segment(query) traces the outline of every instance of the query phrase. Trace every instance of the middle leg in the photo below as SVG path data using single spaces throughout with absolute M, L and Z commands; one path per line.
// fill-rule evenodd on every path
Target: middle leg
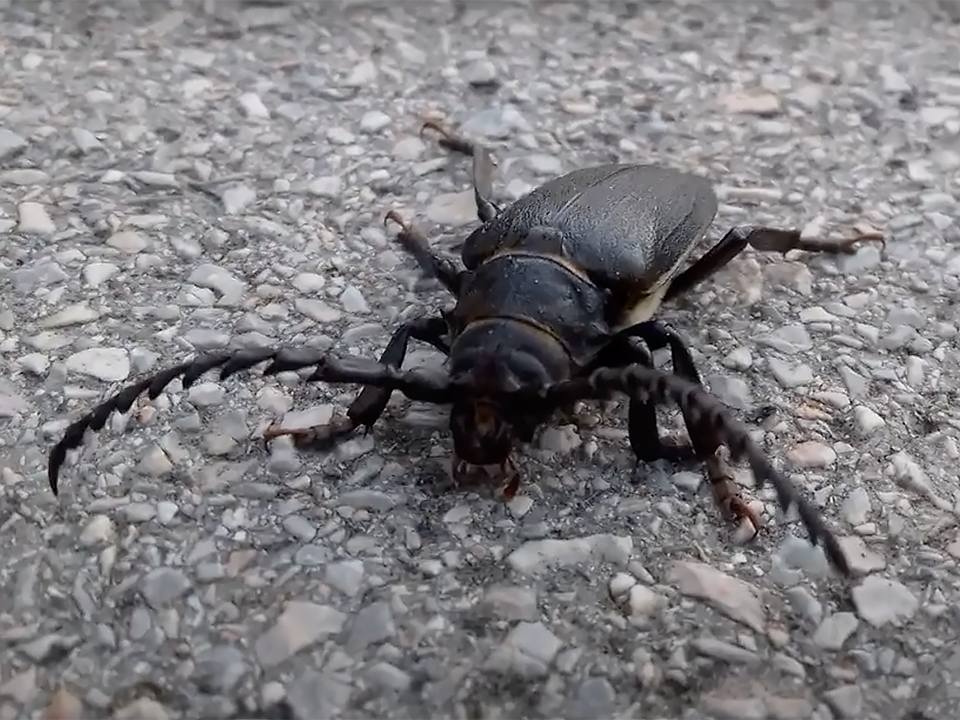
M 459 294 L 463 272 L 452 259 L 443 257 L 435 252 L 430 246 L 430 242 L 426 235 L 414 225 L 404 220 L 397 211 L 391 210 L 385 216 L 384 223 L 392 221 L 399 225 L 401 229 L 396 238 L 398 242 L 416 261 L 426 276 L 439 280 L 442 285 L 455 296 Z
M 636 400 L 631 400 L 629 415 L 630 421 L 629 429 L 631 444 L 639 459 L 648 459 L 651 454 L 676 461 L 696 458 L 706 463 L 707 477 L 715 502 L 729 519 L 740 522 L 746 519 L 753 525 L 754 533 L 760 528 L 759 519 L 739 491 L 732 468 L 720 454 L 721 439 L 713 430 L 686 411 L 682 412 L 690 440 L 690 445 L 666 443 L 659 435 L 656 423 L 656 406 L 647 402 L 648 407 Z M 614 348 L 631 347 L 633 351 L 620 354 L 621 365 L 639 361 L 652 368 L 650 355 L 630 342 L 631 337 L 641 340 L 653 351 L 669 347 L 674 373 L 703 388 L 702 381 L 688 347 L 682 338 L 668 326 L 655 321 L 647 321 L 621 331 L 615 342 Z

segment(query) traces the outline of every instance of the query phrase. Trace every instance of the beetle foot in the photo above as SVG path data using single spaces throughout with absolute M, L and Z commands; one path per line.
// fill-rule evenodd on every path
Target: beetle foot
M 501 473 L 505 482 L 501 487 L 501 495 L 503 499 L 508 501 L 514 498 L 519 488 L 520 482 L 520 474 L 518 469 L 512 459 L 509 457 L 501 464 Z
M 410 222 L 406 220 L 395 210 L 389 210 L 384 217 L 384 226 L 391 222 L 399 226 L 400 230 L 395 240 L 409 253 L 420 261 L 431 256 L 428 238 Z
M 738 523 L 737 539 L 742 545 L 756 537 L 762 526 L 761 522 L 756 512 L 749 505 L 737 486 L 733 477 L 733 471 L 724 459 L 715 453 L 707 462 L 708 476 L 715 501 L 727 520 Z
M 557 424 L 562 425 L 573 425 L 580 431 L 595 429 L 601 422 L 600 418 L 595 414 L 589 414 L 585 408 L 572 404 L 559 408 L 556 412 Z
M 409 221 L 405 220 L 397 210 L 390 209 L 384 217 L 384 226 L 393 221 L 400 229 L 396 239 L 401 246 L 416 257 L 427 256 L 431 255 L 430 242 L 426 235 Z
M 427 120 L 421 126 L 420 134 L 422 135 L 424 130 L 429 128 L 435 131 L 441 136 L 438 142 L 440 146 L 452 151 L 473 157 L 475 144 L 457 135 L 442 125 L 439 121 Z
M 401 232 L 408 232 L 411 227 L 410 223 L 403 218 L 397 210 L 391 209 L 385 214 L 383 223 L 384 222 L 385 227 L 391 221 L 398 225 L 401 229 Z
M 267 428 L 263 434 L 263 440 L 266 445 L 276 437 L 285 436 L 292 436 L 295 447 L 302 450 L 328 450 L 335 446 L 338 442 L 353 434 L 359 426 L 348 418 L 339 418 L 326 425 L 303 428 L 284 428 L 276 423 Z
M 810 252 L 853 255 L 857 253 L 859 243 L 866 242 L 879 242 L 885 248 L 886 239 L 881 231 L 870 229 L 850 237 L 839 239 L 799 239 L 792 249 Z

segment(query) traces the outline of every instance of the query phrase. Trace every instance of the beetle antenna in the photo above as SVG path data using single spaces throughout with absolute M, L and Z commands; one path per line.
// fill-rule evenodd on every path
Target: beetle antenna
M 450 387 L 445 378 L 436 378 L 419 371 L 403 371 L 382 362 L 360 358 L 339 358 L 311 348 L 260 348 L 229 353 L 203 355 L 144 379 L 123 389 L 68 426 L 61 439 L 50 452 L 48 462 L 48 481 L 53 492 L 57 495 L 59 472 L 68 451 L 79 447 L 87 430 L 100 431 L 115 410 L 126 414 L 139 396 L 145 395 L 152 401 L 175 379 L 181 378 L 184 389 L 191 387 L 203 374 L 218 368 L 220 381 L 269 360 L 261 374 L 267 376 L 314 367 L 314 372 L 305 378 L 306 382 L 353 383 L 400 391 L 412 399 L 428 402 L 443 403 L 449 401 Z
M 678 406 L 694 425 L 709 428 L 729 449 L 732 460 L 746 459 L 755 477 L 758 490 L 766 482 L 770 482 L 776 492 L 781 510 L 785 512 L 794 505 L 813 545 L 821 544 L 830 563 L 845 576 L 850 575 L 850 567 L 836 539 L 816 510 L 787 477 L 777 470 L 749 434 L 745 426 L 716 398 L 703 388 L 676 375 L 639 364 L 618 368 L 600 368 L 590 375 L 555 384 L 544 391 L 545 398 L 552 407 L 583 399 L 603 399 L 620 391 L 639 401 L 660 404 L 672 402 Z
M 282 352 L 274 349 L 258 349 L 226 354 L 205 354 L 165 370 L 126 387 L 100 404 L 67 427 L 63 436 L 50 453 L 48 461 L 48 480 L 54 494 L 58 494 L 58 480 L 60 468 L 66 458 L 66 453 L 81 446 L 86 430 L 98 431 L 102 429 L 113 412 L 127 413 L 139 396 L 145 395 L 151 400 L 156 399 L 165 388 L 178 378 L 182 378 L 183 388 L 188 388 L 209 371 L 220 367 L 220 380 L 269 359 L 278 360 Z

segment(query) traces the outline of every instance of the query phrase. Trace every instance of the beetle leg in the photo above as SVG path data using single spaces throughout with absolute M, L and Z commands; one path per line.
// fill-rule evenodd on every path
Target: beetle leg
M 292 436 L 300 449 L 328 449 L 361 427 L 367 433 L 383 413 L 393 392 L 393 388 L 384 386 L 366 386 L 348 408 L 345 417 L 338 418 L 325 425 L 306 428 L 284 428 L 275 424 L 263 432 L 265 441 L 284 435 Z M 410 338 L 429 343 L 445 355 L 449 355 L 449 348 L 444 338 L 448 328 L 442 316 L 417 320 L 400 326 L 394 333 L 379 360 L 381 366 L 398 369 L 402 365 Z
M 392 221 L 399 225 L 401 229 L 396 238 L 399 243 L 409 254 L 413 256 L 423 272 L 429 277 L 438 279 L 453 295 L 459 294 L 462 271 L 452 259 L 439 256 L 430 246 L 429 239 L 417 227 L 406 221 L 402 217 L 397 211 L 391 210 L 385 216 L 384 223 Z
M 587 376 L 580 376 L 551 385 L 541 391 L 540 398 L 547 406 L 558 407 L 577 399 L 603 399 L 616 392 L 624 393 L 633 399 L 656 404 L 675 403 L 699 427 L 726 445 L 733 460 L 744 459 L 748 461 L 759 489 L 769 481 L 777 494 L 780 507 L 784 512 L 794 506 L 813 544 L 822 544 L 828 561 L 843 575 L 849 577 L 852 571 L 839 543 L 818 512 L 788 479 L 774 467 L 753 439 L 743 424 L 717 399 L 700 386 L 678 376 L 637 363 L 623 368 L 601 367 Z
M 756 536 L 762 526 L 760 519 L 744 498 L 735 480 L 733 470 L 725 460 L 717 452 L 707 459 L 707 475 L 715 502 L 727 519 L 738 524 L 742 528 L 748 530 L 750 537 L 744 539 L 749 540 Z
M 427 128 L 437 131 L 440 135 L 439 144 L 444 148 L 473 158 L 472 169 L 472 183 L 478 218 L 481 223 L 487 223 L 500 213 L 500 209 L 491 199 L 493 192 L 493 175 L 495 164 L 489 151 L 481 145 L 477 144 L 458 136 L 438 122 L 429 120 L 422 123 L 421 132 Z
M 674 373 L 685 379 L 702 387 L 702 381 L 689 349 L 683 339 L 671 328 L 657 321 L 647 321 L 625 329 L 618 333 L 618 337 L 635 337 L 644 341 L 652 352 L 666 348 L 670 350 Z M 696 457 L 705 460 L 713 456 L 720 444 L 718 441 L 701 437 L 696 423 L 689 413 L 683 412 L 684 419 Z M 645 363 L 652 368 L 652 361 Z
M 508 456 L 501 466 L 501 474 L 505 482 L 501 489 L 502 497 L 506 500 L 511 500 L 515 497 L 520 485 L 520 472 L 512 458 Z
M 513 458 L 508 456 L 498 467 L 497 472 L 491 473 L 490 466 L 476 466 L 455 456 L 452 461 L 451 474 L 454 481 L 458 487 L 476 487 L 488 483 L 492 478 L 501 481 L 500 494 L 503 499 L 509 501 L 515 496 L 519 488 L 521 476 Z
M 674 330 L 657 321 L 646 321 L 624 329 L 618 333 L 617 338 L 625 341 L 632 336 L 641 340 L 654 352 L 667 347 L 670 351 L 674 373 L 702 387 L 702 382 L 694 361 L 685 342 Z M 673 452 L 675 456 L 679 454 L 679 459 L 689 459 L 691 454 L 701 459 L 707 459 L 715 453 L 719 443 L 702 443 L 696 432 L 696 426 L 685 412 L 684 418 L 692 444 L 693 453 L 689 447 L 680 444 Z M 653 368 L 652 358 L 646 352 L 643 364 Z
M 628 436 L 631 448 L 639 462 L 652 462 L 663 460 L 674 463 L 688 462 L 697 458 L 693 445 L 669 438 L 662 437 L 659 430 L 656 404 L 642 399 L 630 398 L 628 410 Z M 636 363 L 652 367 L 652 359 L 645 349 L 630 342 L 629 336 L 618 336 L 608 345 L 594 363 L 587 369 L 588 373 L 600 367 L 614 368 L 627 366 Z
M 785 254 L 792 250 L 833 254 L 853 254 L 857 251 L 856 244 L 862 242 L 885 242 L 883 235 L 876 232 L 870 232 L 843 239 L 806 239 L 801 237 L 800 231 L 757 226 L 739 226 L 731 229 L 708 251 L 673 280 L 664 296 L 664 301 L 680 296 L 725 266 L 749 245 L 762 252 L 779 252 Z
M 743 525 L 746 520 L 751 526 L 751 537 L 756 535 L 760 527 L 759 519 L 748 505 L 737 487 L 732 470 L 719 454 L 721 442 L 714 431 L 700 423 L 696 415 L 685 409 L 681 408 L 692 446 L 697 457 L 706 461 L 708 479 L 716 503 L 727 518 Z M 653 351 L 669 347 L 674 372 L 681 377 L 702 387 L 702 382 L 688 347 L 681 337 L 671 327 L 656 321 L 648 321 L 623 330 L 620 334 L 641 338 Z
M 453 152 L 469 156 L 473 156 L 476 148 L 476 144 L 462 137 L 457 135 L 438 121 L 434 120 L 425 120 L 421 127 L 421 136 L 424 130 L 429 129 L 436 131 L 440 136 L 438 143 L 440 146 Z

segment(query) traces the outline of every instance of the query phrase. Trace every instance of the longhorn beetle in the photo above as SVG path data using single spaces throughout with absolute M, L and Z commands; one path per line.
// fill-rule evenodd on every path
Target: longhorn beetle
M 472 180 L 479 225 L 467 238 L 461 251 L 462 266 L 433 252 L 427 237 L 393 210 L 385 217 L 401 227 L 397 239 L 425 274 L 438 280 L 457 300 L 450 310 L 399 325 L 379 360 L 342 357 L 307 349 L 269 348 L 203 355 L 130 385 L 70 425 L 49 455 L 48 475 L 54 493 L 67 451 L 80 446 L 86 430 L 100 431 L 113 411 L 127 412 L 141 393 L 154 399 L 178 376 L 186 389 L 209 370 L 218 369 L 221 380 L 265 362 L 264 375 L 311 368 L 305 380 L 365 385 L 344 416 L 323 427 L 291 429 L 268 428 L 265 439 L 291 434 L 298 446 L 329 447 L 362 427 L 368 432 L 383 412 L 394 390 L 414 400 L 451 405 L 449 422 L 454 446 L 454 477 L 463 481 L 487 466 L 497 466 L 508 498 L 517 491 L 520 476 L 510 456 L 516 444 L 532 442 L 536 429 L 581 400 L 607 398 L 618 392 L 627 395 L 629 440 L 638 461 L 702 459 L 718 506 L 735 519 L 760 524 L 737 491 L 731 468 L 718 451 L 725 444 L 733 460 L 747 460 L 759 486 L 769 480 L 784 511 L 794 504 L 813 544 L 823 543 L 828 560 L 845 576 L 850 569 L 838 543 L 815 509 L 769 461 L 734 415 L 704 388 L 687 346 L 676 332 L 653 318 L 661 302 L 678 297 L 718 270 L 749 245 L 760 251 L 853 253 L 858 240 L 883 240 L 878 234 L 833 241 L 803 239 L 798 231 L 753 226 L 732 228 L 710 251 L 681 271 L 682 266 L 715 217 L 719 201 L 705 178 L 654 165 L 609 164 L 577 170 L 544 184 L 502 210 L 491 201 L 494 164 L 490 152 L 430 121 L 423 126 L 438 131 L 443 148 L 473 157 Z M 430 344 L 448 356 L 446 373 L 400 370 L 410 338 Z M 659 436 L 656 407 L 669 401 L 680 407 L 691 443 L 668 443 Z M 673 374 L 654 368 L 650 351 L 670 349 Z

